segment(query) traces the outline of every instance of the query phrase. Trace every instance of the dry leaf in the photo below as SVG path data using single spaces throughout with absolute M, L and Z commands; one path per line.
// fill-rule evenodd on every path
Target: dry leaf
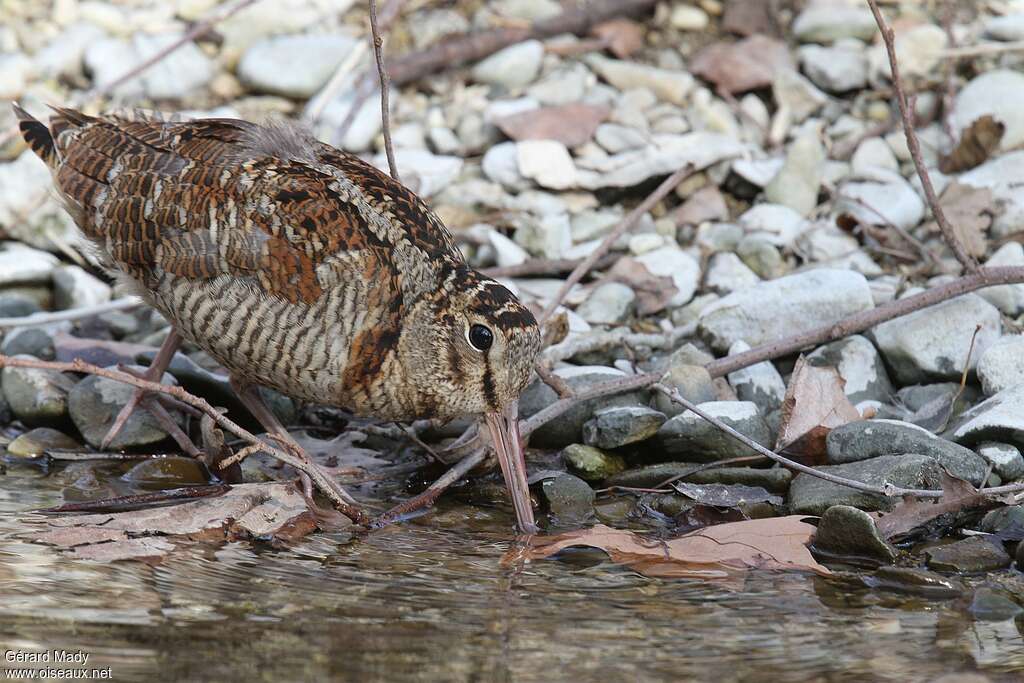
M 534 537 L 525 552 L 526 557 L 536 559 L 549 557 L 569 547 L 584 546 L 598 548 L 608 553 L 614 562 L 622 563 L 647 576 L 673 578 L 725 578 L 739 571 L 765 569 L 810 571 L 829 576 L 830 571 L 814 559 L 807 547 L 817 529 L 805 521 L 806 516 L 797 516 L 740 521 L 703 528 L 674 539 L 663 540 L 641 535 L 631 531 L 614 529 L 603 525 L 550 537 Z
M 790 380 L 782 407 L 782 419 L 776 449 L 809 464 L 823 464 L 825 460 L 825 440 L 831 430 L 844 424 L 861 420 L 861 415 L 848 399 L 844 391 L 845 381 L 834 367 L 820 367 L 809 364 L 802 355 L 797 362 Z
M 728 207 L 722 194 L 715 185 L 709 185 L 694 193 L 679 207 L 672 214 L 676 226 L 691 225 L 698 225 L 706 221 L 718 221 L 728 219 L 729 215 Z
M 676 296 L 677 290 L 671 277 L 654 275 L 640 262 L 632 257 L 623 257 L 608 272 L 607 279 L 620 282 L 629 286 L 636 293 L 637 310 L 640 315 L 649 315 L 665 309 L 670 301 Z
M 1005 503 L 997 497 L 983 495 L 967 481 L 954 477 L 943 469 L 941 477 L 943 496 L 937 500 L 920 498 L 909 496 L 896 505 L 892 511 L 887 513 L 874 513 L 876 526 L 883 537 L 888 540 L 905 534 L 944 514 L 979 508 L 1000 506 Z
M 970 254 L 976 257 L 983 257 L 987 252 L 987 232 L 998 212 L 991 190 L 987 188 L 977 188 L 954 181 L 947 186 L 939 201 L 942 208 L 958 237 Z M 937 224 L 933 221 L 926 226 L 926 230 L 938 230 Z
M 578 147 L 591 139 L 599 124 L 607 118 L 610 112 L 609 107 L 575 103 L 565 105 L 540 108 L 515 114 L 498 119 L 495 123 L 508 137 L 514 140 L 555 140 L 569 147 Z
M 719 88 L 734 94 L 767 87 L 773 83 L 776 73 L 782 69 L 793 69 L 794 65 L 788 48 L 784 43 L 762 35 L 754 35 L 738 42 L 721 42 L 712 44 L 699 51 L 690 62 L 690 70 L 693 74 L 713 83 Z
M 722 30 L 744 36 L 748 36 L 759 33 L 773 35 L 778 33 L 770 2 L 752 2 L 748 0 L 727 0 L 722 21 Z
M 629 57 L 644 46 L 645 28 L 642 24 L 623 18 L 617 18 L 593 26 L 590 34 L 600 39 L 608 46 L 609 51 L 621 60 Z
M 1006 128 L 1004 124 L 990 115 L 985 115 L 974 121 L 962 131 L 960 139 L 952 151 L 940 159 L 939 168 L 942 172 L 947 174 L 965 171 L 975 168 L 984 162 L 999 149 Z

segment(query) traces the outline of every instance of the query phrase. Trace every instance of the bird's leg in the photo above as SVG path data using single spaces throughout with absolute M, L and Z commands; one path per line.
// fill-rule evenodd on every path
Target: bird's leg
M 231 378 L 231 384 L 242 403 L 254 416 L 273 438 L 294 453 L 298 458 L 312 467 L 318 467 L 305 452 L 303 448 L 294 440 L 270 409 L 266 405 L 260 396 L 256 386 Z M 332 483 L 332 488 L 341 500 L 358 507 L 359 503 L 343 488 L 333 480 L 329 478 Z M 299 472 L 304 492 L 308 494 L 312 493 L 312 483 L 307 473 Z
M 159 383 L 171 360 L 181 344 L 182 338 L 173 327 L 158 351 L 149 367 L 140 378 Z M 121 410 L 114 422 L 103 439 L 101 447 L 106 450 L 124 427 L 127 421 L 139 406 L 148 391 L 136 387 L 129 400 Z M 195 446 L 189 442 L 191 449 L 195 451 Z M 188 452 L 190 448 L 182 448 Z

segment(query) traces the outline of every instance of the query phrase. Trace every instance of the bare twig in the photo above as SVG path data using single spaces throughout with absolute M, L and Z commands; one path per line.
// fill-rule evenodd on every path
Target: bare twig
M 555 391 L 559 398 L 572 398 L 575 394 L 571 387 L 567 383 L 564 379 L 554 373 L 549 366 L 542 361 L 535 364 L 534 368 L 540 379 Z
M 955 145 L 957 137 L 953 122 L 956 93 L 956 64 L 952 61 L 947 61 L 943 66 L 945 86 L 943 96 L 943 102 L 941 118 L 942 127 L 950 145 Z M 942 25 L 947 37 L 948 45 L 952 48 L 956 49 L 957 43 L 953 25 L 956 13 L 956 3 L 952 1 L 947 1 L 943 15 Z
M 539 258 L 526 261 L 524 263 L 512 266 L 484 268 L 480 270 L 486 276 L 495 278 L 504 277 L 546 276 L 557 275 L 570 272 L 582 263 L 585 259 L 552 259 Z M 613 254 L 606 254 L 594 264 L 593 269 L 600 270 L 609 267 L 617 261 L 618 256 Z
M 376 0 L 369 0 L 369 12 L 371 31 L 371 35 L 380 82 L 381 90 L 382 126 L 383 131 L 385 150 L 391 176 L 397 181 L 401 182 L 396 164 L 391 136 L 389 101 L 389 80 L 387 70 L 384 63 L 383 50 L 383 40 L 379 32 L 377 13 Z
M 478 448 L 457 463 L 423 492 L 395 506 L 378 517 L 370 523 L 371 527 L 378 528 L 394 522 L 402 516 L 411 512 L 431 506 L 445 490 L 464 476 L 471 470 L 485 460 L 488 451 L 484 448 Z
M 542 325 L 561 303 L 572 288 L 576 284 L 585 276 L 599 259 L 606 254 L 615 242 L 638 222 L 640 218 L 666 196 L 684 179 L 693 173 L 693 167 L 688 165 L 675 172 L 667 178 L 642 202 L 623 218 L 595 249 L 573 270 L 562 286 L 540 315 L 539 321 Z
M 905 134 L 911 156 L 929 206 L 947 244 L 957 259 L 969 274 L 976 273 L 979 267 L 976 259 L 969 253 L 946 216 L 939 202 L 922 156 L 920 145 L 915 129 L 913 99 L 909 100 L 901 77 L 896 53 L 894 32 L 887 23 L 879 8 L 876 0 L 867 0 L 880 30 L 888 55 L 897 102 L 903 122 Z
M 1024 51 L 1024 41 L 1014 41 L 1010 42 L 986 43 L 950 48 L 941 52 L 939 56 L 943 59 L 956 59 L 989 55 L 1011 52 Z
M 43 325 L 57 322 L 78 320 L 100 314 L 110 312 L 130 309 L 139 306 L 143 302 L 137 297 L 131 296 L 96 305 L 49 313 L 35 313 L 31 315 L 22 317 L 0 318 L 0 329 Z
M 953 397 L 946 417 L 939 428 L 934 431 L 938 432 L 943 432 L 954 414 L 957 403 L 965 390 L 974 350 L 977 337 L 983 326 L 978 323 L 972 335 L 965 362 L 958 390 Z M 987 475 L 984 481 L 987 480 Z

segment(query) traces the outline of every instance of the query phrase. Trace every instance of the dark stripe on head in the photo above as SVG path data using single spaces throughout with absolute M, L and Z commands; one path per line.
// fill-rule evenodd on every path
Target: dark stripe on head
M 489 358 L 485 357 L 485 369 L 482 378 L 482 388 L 486 402 L 492 409 L 496 410 L 500 409 L 498 400 L 492 371 Z

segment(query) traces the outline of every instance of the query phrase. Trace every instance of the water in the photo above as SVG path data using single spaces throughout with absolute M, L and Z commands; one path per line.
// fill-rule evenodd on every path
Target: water
M 156 567 L 136 562 L 97 564 L 68 560 L 50 548 L 24 541 L 20 511 L 62 502 L 60 478 L 27 468 L 13 466 L 0 480 L 0 669 L 7 650 L 84 650 L 91 655 L 87 667 L 110 667 L 114 680 L 274 680 L 614 681 L 657 680 L 805 682 L 928 681 L 947 672 L 982 672 L 992 681 L 1019 681 L 1024 670 L 1024 621 L 975 622 L 958 601 L 932 601 L 850 587 L 840 582 L 799 574 L 753 573 L 739 591 L 702 582 L 650 580 L 606 561 L 599 552 L 582 551 L 517 567 L 500 562 L 510 545 L 506 513 L 452 504 L 418 519 L 362 537 L 320 533 L 285 551 L 238 542 L 219 547 L 196 543 Z

